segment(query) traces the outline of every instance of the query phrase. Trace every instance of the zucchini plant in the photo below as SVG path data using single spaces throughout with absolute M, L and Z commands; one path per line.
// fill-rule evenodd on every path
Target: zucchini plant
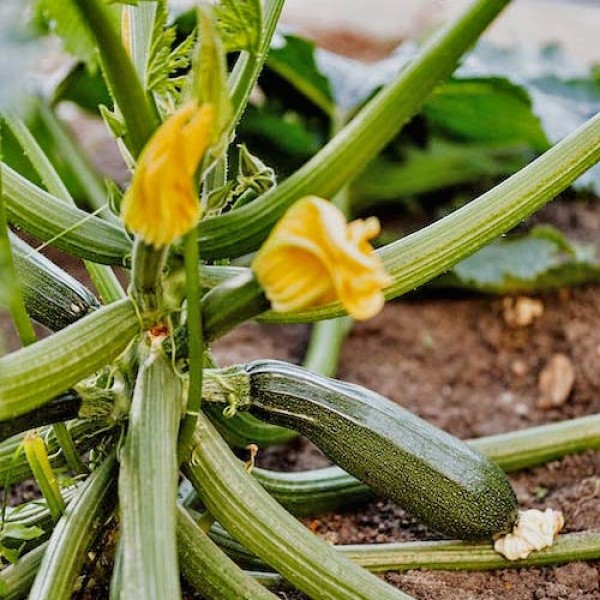
M 0 570 L 0 598 L 71 598 L 83 570 L 90 575 L 101 551 L 97 539 L 109 540 L 110 598 L 148 599 L 182 598 L 180 575 L 205 598 L 268 599 L 283 580 L 316 599 L 400 599 L 409 597 L 369 572 L 405 565 L 449 565 L 454 545 L 373 552 L 367 547 L 348 555 L 322 542 L 293 517 L 358 501 L 374 493 L 393 499 L 439 533 L 480 544 L 459 546 L 456 562 L 465 568 L 508 564 L 488 547 L 494 537 L 511 531 L 517 520 L 517 500 L 503 470 L 516 469 L 599 444 L 597 419 L 516 434 L 515 451 L 496 439 L 463 443 L 369 390 L 330 378 L 332 357 L 319 355 L 319 341 L 331 335 L 339 346 L 351 318 L 366 319 L 380 311 L 384 303 L 434 278 L 515 225 L 561 192 L 600 159 L 600 118 L 595 117 L 495 188 L 433 224 L 375 251 L 368 242 L 380 232 L 375 217 L 345 223 L 343 195 L 348 185 L 415 115 L 509 0 L 474 0 L 460 16 L 437 31 L 406 67 L 355 114 L 342 119 L 333 136 L 307 163 L 277 185 L 273 171 L 244 147 L 237 153 L 233 142 L 274 36 L 284 0 L 226 0 L 195 10 L 192 27 L 172 23 L 167 0 L 37 0 L 35 13 L 102 84 L 95 107 L 116 141 L 133 178 L 124 191 L 108 181 L 106 194 L 61 128 L 51 105 L 40 108 L 47 130 L 66 147 L 66 159 L 87 201 L 78 206 L 56 167 L 16 112 L 7 109 L 3 121 L 29 159 L 32 175 L 27 176 L 2 163 L 0 205 L 1 296 L 24 346 L 0 358 L 0 478 L 6 495 L 0 523 L 0 558 L 10 565 Z M 219 369 L 211 357 L 211 342 L 250 318 L 275 323 L 324 321 L 335 317 L 316 336 L 307 369 L 269 360 Z M 231 448 L 280 442 L 300 434 L 310 438 L 338 467 L 289 477 L 242 465 Z M 100 299 L 9 230 L 9 225 L 83 260 Z M 544 562 L 600 555 L 598 536 L 581 540 L 565 536 Z M 18 509 L 6 507 L 7 488 L 35 474 L 45 501 Z M 35 453 L 22 451 L 32 428 L 38 428 Z M 53 332 L 37 342 L 32 319 Z M 55 471 L 74 473 L 57 489 Z M 231 262 L 253 252 L 250 268 Z

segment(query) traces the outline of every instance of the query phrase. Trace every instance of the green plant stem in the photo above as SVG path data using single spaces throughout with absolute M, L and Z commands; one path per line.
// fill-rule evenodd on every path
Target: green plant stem
M 313 328 L 305 357 L 302 365 L 307 369 L 329 377 L 334 377 L 338 369 L 339 357 L 344 341 L 353 325 L 353 320 L 349 317 L 342 317 L 334 319 L 322 321 L 315 324 Z
M 60 156 L 68 166 L 84 192 L 88 207 L 93 211 L 102 208 L 107 202 L 106 190 L 100 178 L 88 160 L 79 144 L 75 142 L 72 136 L 63 123 L 55 113 L 47 104 L 40 100 L 36 105 L 42 122 L 52 138 L 54 143 L 60 150 Z M 107 220 L 116 223 L 120 223 L 118 217 L 108 210 L 103 212 L 101 216 Z M 64 197 L 49 188 L 49 192 L 59 197 Z
M 141 364 L 136 381 L 129 419 L 129 427 L 125 444 L 120 455 L 119 494 L 123 548 L 123 565 L 121 597 L 130 600 L 174 600 L 181 597 L 176 545 L 177 446 L 177 434 L 181 412 L 182 384 L 159 344 L 141 348 Z
M 106 9 L 99 0 L 74 0 L 74 4 L 78 7 L 80 15 L 86 24 L 97 43 L 104 72 L 111 92 L 126 123 L 130 149 L 134 158 L 138 156 L 153 132 L 159 125 L 158 116 L 151 108 L 135 68 L 119 37 L 106 13 Z
M 510 561 L 494 551 L 492 543 L 473 543 L 452 540 L 385 543 L 334 546 L 338 552 L 369 571 L 376 573 L 417 569 L 440 570 L 462 570 L 471 571 L 528 567 L 558 564 L 575 561 L 600 559 L 600 533 L 594 532 L 560 534 L 552 546 L 531 554 L 525 559 Z M 244 567 L 256 570 L 263 570 L 268 567 L 221 529 L 214 527 L 210 531 L 211 538 L 219 544 L 230 557 Z
M 201 289 L 200 276 L 198 267 L 199 259 L 196 230 L 194 229 L 185 238 L 186 305 L 186 324 L 188 336 L 188 361 L 189 375 L 188 396 L 185 416 L 180 427 L 178 447 L 179 464 L 183 461 L 188 454 L 202 400 L 202 380 L 204 361 L 204 347 L 201 302 Z
M 254 275 L 250 269 L 246 269 L 242 274 L 224 282 L 207 293 L 202 300 L 202 317 L 204 337 L 207 342 L 211 341 L 222 335 L 244 321 L 264 312 L 269 308 L 270 304 Z
M 375 597 L 381 600 L 409 598 L 335 553 L 330 547 L 323 543 L 280 507 L 244 470 L 225 443 L 205 417 L 200 414 L 191 458 L 184 467 L 185 474 L 200 493 L 209 511 L 241 542 L 259 555 L 294 585 L 316 599 L 337 599 L 370 600 Z
M 62 449 L 66 462 L 73 472 L 80 475 L 88 473 L 88 470 L 78 453 L 74 442 L 70 435 L 68 428 L 64 422 L 58 422 L 53 425 L 54 433 L 57 441 Z
M 3 193 L 10 222 L 20 227 L 37 238 L 71 254 L 100 264 L 125 264 L 131 252 L 131 243 L 122 227 L 118 227 L 69 205 L 38 187 L 2 162 L 3 180 Z
M 331 197 L 352 180 L 373 157 L 394 137 L 407 121 L 417 113 L 426 99 L 439 83 L 453 72 L 460 58 L 472 45 L 485 29 L 510 1 L 508 0 L 476 0 L 455 21 L 442 28 L 422 49 L 416 59 L 401 71 L 395 81 L 384 88 L 362 109 L 354 119 L 303 167 L 276 188 L 250 204 L 232 212 L 204 221 L 199 228 L 199 240 L 202 257 L 213 258 L 240 256 L 257 248 L 275 223 L 293 202 L 308 194 Z
M 87 551 L 107 519 L 114 509 L 116 502 L 116 479 L 115 474 L 116 462 L 114 456 L 110 456 L 90 475 L 81 492 L 69 505 L 65 514 L 58 523 L 52 534 L 29 596 L 38 600 L 69 600 L 72 596 L 76 579 L 84 562 Z
M 167 251 L 167 248 L 156 249 L 146 243 L 138 237 L 134 244 L 132 264 L 132 280 L 130 292 L 144 318 L 148 319 L 149 325 L 153 324 L 160 318 L 162 298 L 162 271 Z
M 41 406 L 108 363 L 123 351 L 140 329 L 140 322 L 131 300 L 124 300 L 103 308 L 55 334 L 36 343 L 0 358 L 0 420 L 10 419 Z
M 247 105 L 248 100 L 258 78 L 268 54 L 270 47 L 284 4 L 284 0 L 265 0 L 264 25 L 259 50 L 255 55 L 245 52 L 241 53 L 232 71 L 228 82 L 234 113 L 231 125 L 231 131 L 235 128 L 241 117 Z
M 246 574 L 230 559 L 223 552 L 198 526 L 185 510 L 180 507 L 177 513 L 177 535 L 179 559 L 183 575 L 203 596 L 216 600 L 276 600 L 276 596 L 268 591 Z

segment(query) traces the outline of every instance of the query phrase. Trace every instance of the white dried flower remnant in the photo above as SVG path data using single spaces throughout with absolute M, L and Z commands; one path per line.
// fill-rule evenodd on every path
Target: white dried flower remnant
M 533 550 L 539 550 L 552 545 L 557 534 L 564 527 L 564 519 L 562 513 L 549 508 L 544 511 L 530 510 L 520 512 L 519 518 L 515 527 L 512 532 L 497 539 L 493 548 L 509 560 L 525 559 Z

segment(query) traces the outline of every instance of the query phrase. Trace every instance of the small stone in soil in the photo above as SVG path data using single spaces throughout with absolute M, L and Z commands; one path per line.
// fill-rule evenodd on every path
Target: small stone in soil
M 544 312 L 544 305 L 541 300 L 523 296 L 515 298 L 508 297 L 503 299 L 503 317 L 506 324 L 511 327 L 516 328 L 526 327 L 532 324 L 534 321 L 542 316 Z
M 575 381 L 575 370 L 572 362 L 568 356 L 559 353 L 553 355 L 541 372 L 539 378 L 538 385 L 541 396 L 537 403 L 537 408 L 546 409 L 563 406 L 566 402 L 573 388 Z

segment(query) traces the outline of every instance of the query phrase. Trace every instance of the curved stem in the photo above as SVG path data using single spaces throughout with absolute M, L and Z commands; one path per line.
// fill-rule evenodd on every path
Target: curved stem
M 133 64 L 121 41 L 118 33 L 113 29 L 112 24 L 106 14 L 104 6 L 97 0 L 73 0 L 79 10 L 80 15 L 97 43 L 108 84 L 127 126 L 128 136 L 133 157 L 137 157 L 159 123 L 157 114 L 152 111 L 137 73 Z
M 204 353 L 204 344 L 201 303 L 201 292 L 200 276 L 198 266 L 199 262 L 198 247 L 196 241 L 197 234 L 195 229 L 186 236 L 185 243 L 186 300 L 186 324 L 188 336 L 188 354 L 189 376 L 188 397 L 185 416 L 180 427 L 178 446 L 179 463 L 183 462 L 188 453 L 202 399 L 202 388 Z
M 129 420 L 129 427 L 125 444 L 120 454 L 119 493 L 123 548 L 122 584 L 121 597 L 130 600 L 174 600 L 181 597 L 176 550 L 176 496 L 178 472 L 176 450 L 182 391 L 181 383 L 160 345 L 143 348 L 141 366 L 136 380 Z
M 37 238 L 71 254 L 100 264 L 125 264 L 127 256 L 131 254 L 131 243 L 122 227 L 118 227 L 81 210 L 69 205 L 38 187 L 2 162 L 3 185 L 2 192 L 5 199 L 9 221 Z
M 417 569 L 440 570 L 461 570 L 472 571 L 554 565 L 574 561 L 600 559 L 600 532 L 582 532 L 559 535 L 552 546 L 531 554 L 525 559 L 510 561 L 495 551 L 492 543 L 471 543 L 452 540 L 432 541 L 400 542 L 335 546 L 338 552 L 369 571 L 377 573 Z M 229 556 L 247 568 L 255 570 L 264 570 L 267 566 L 230 537 L 226 532 L 213 526 L 209 535 L 222 547 Z
M 115 358 L 124 350 L 138 332 L 141 324 L 130 300 L 124 300 L 102 308 L 59 332 L 34 344 L 0 358 L 0 420 L 6 420 L 23 414 L 41 406 Z
M 178 552 L 182 573 L 195 589 L 205 597 L 215 600 L 276 600 L 277 596 L 268 591 L 238 567 L 198 526 L 185 510 L 179 506 L 177 514 L 177 524 Z
M 284 4 L 284 0 L 266 0 L 264 14 L 265 22 L 261 39 L 260 47 L 255 55 L 251 55 L 247 52 L 241 53 L 232 71 L 228 81 L 231 98 L 234 109 L 234 115 L 230 128 L 235 128 L 245 109 L 249 98 L 258 78 L 268 54 L 271 42 L 277 26 Z

